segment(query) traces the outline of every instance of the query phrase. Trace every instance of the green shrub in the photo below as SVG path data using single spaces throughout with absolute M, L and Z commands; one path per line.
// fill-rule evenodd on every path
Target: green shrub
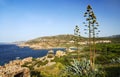
M 107 58 L 105 57 L 107 56 L 102 55 L 97 57 L 96 56 L 95 62 L 98 64 L 108 64 L 109 63 Z
M 40 75 L 42 74 L 38 71 L 31 71 L 30 73 L 30 77 L 44 77 Z
M 120 65 L 118 66 L 109 66 L 105 67 L 106 75 L 105 77 L 120 77 Z
M 49 58 L 53 58 L 54 57 L 53 54 L 50 54 L 46 57 Z
M 64 56 L 60 58 L 56 57 L 55 58 L 53 61 L 55 62 L 59 62 L 63 64 L 64 65 L 69 65 L 70 63 L 70 58 L 66 56 Z
M 38 68 L 41 64 L 42 66 L 47 64 L 49 62 L 47 60 L 43 62 L 41 61 L 40 60 L 37 64 Z

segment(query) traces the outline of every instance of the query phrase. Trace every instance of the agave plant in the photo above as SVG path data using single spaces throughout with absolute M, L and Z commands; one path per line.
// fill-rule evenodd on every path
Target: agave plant
M 61 77 L 103 77 L 103 72 L 96 68 L 94 69 L 95 70 L 91 69 L 90 62 L 90 60 L 84 59 L 80 61 L 73 59 L 73 63 L 72 61 L 71 65 L 65 67 L 65 68 L 62 72 Z M 97 67 L 98 67 L 98 66 L 97 65 Z

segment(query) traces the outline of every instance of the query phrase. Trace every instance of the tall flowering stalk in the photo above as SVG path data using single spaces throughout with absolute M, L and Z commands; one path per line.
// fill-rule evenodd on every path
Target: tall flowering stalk
M 93 68 L 94 69 L 94 64 L 95 64 L 95 53 L 97 52 L 95 51 L 96 45 L 95 44 L 97 44 L 95 43 L 95 37 L 96 37 L 96 34 L 98 34 L 99 31 L 97 33 L 96 30 L 98 29 L 97 27 L 99 26 L 96 17 L 92 9 L 92 7 L 90 5 L 87 6 L 87 11 L 84 13 L 84 17 L 86 17 L 86 22 L 83 23 L 88 28 L 83 30 L 88 30 L 89 43 L 88 43 L 89 44 L 89 50 L 90 50 L 90 64 L 92 69 Z M 93 47 L 93 48 L 92 48 Z M 93 49 L 93 50 L 92 50 Z

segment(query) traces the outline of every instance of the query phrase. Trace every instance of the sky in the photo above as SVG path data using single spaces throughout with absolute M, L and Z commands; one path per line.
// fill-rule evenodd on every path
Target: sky
M 91 5 L 92 8 L 97 18 L 97 20 L 99 24 L 99 30 L 101 31 L 99 34 L 100 37 L 105 36 L 109 36 L 113 35 L 120 34 L 120 8 L 119 10 L 120 4 L 120 0 L 0 0 L 0 42 L 10 42 L 21 41 L 25 41 L 39 37 L 46 36 L 50 36 L 62 34 L 74 34 L 74 31 L 75 25 L 78 25 L 80 29 L 81 36 L 88 36 L 84 34 L 85 25 L 84 27 L 83 23 L 85 21 L 84 12 L 85 14 L 86 10 L 87 5 Z

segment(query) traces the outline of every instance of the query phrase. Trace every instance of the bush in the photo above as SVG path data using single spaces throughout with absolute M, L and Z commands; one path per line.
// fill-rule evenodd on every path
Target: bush
M 109 62 L 107 58 L 105 57 L 107 56 L 102 55 L 97 57 L 96 56 L 95 63 L 100 64 L 108 64 Z
M 60 77 L 59 74 L 62 68 L 63 70 L 64 66 L 64 65 L 58 62 L 57 63 L 51 66 L 44 67 L 39 71 L 41 71 L 41 75 L 44 77 Z
M 120 65 L 118 66 L 111 66 L 105 67 L 106 75 L 105 77 L 120 77 Z
M 54 56 L 49 54 L 47 57 L 48 58 L 53 58 Z
M 49 62 L 47 60 L 43 62 L 41 61 L 40 60 L 37 64 L 38 68 L 41 64 L 42 66 L 47 64 Z
M 31 71 L 30 73 L 30 77 L 44 77 L 40 75 L 42 74 L 38 71 Z
M 120 57 L 116 54 L 114 53 L 110 53 L 112 54 L 106 55 L 107 54 L 100 55 L 96 57 L 95 62 L 98 64 L 110 64 L 112 59 L 115 59 Z
M 60 58 L 56 57 L 55 58 L 53 61 L 55 62 L 59 62 L 63 64 L 64 65 L 69 65 L 70 63 L 70 59 L 66 56 L 64 56 Z

